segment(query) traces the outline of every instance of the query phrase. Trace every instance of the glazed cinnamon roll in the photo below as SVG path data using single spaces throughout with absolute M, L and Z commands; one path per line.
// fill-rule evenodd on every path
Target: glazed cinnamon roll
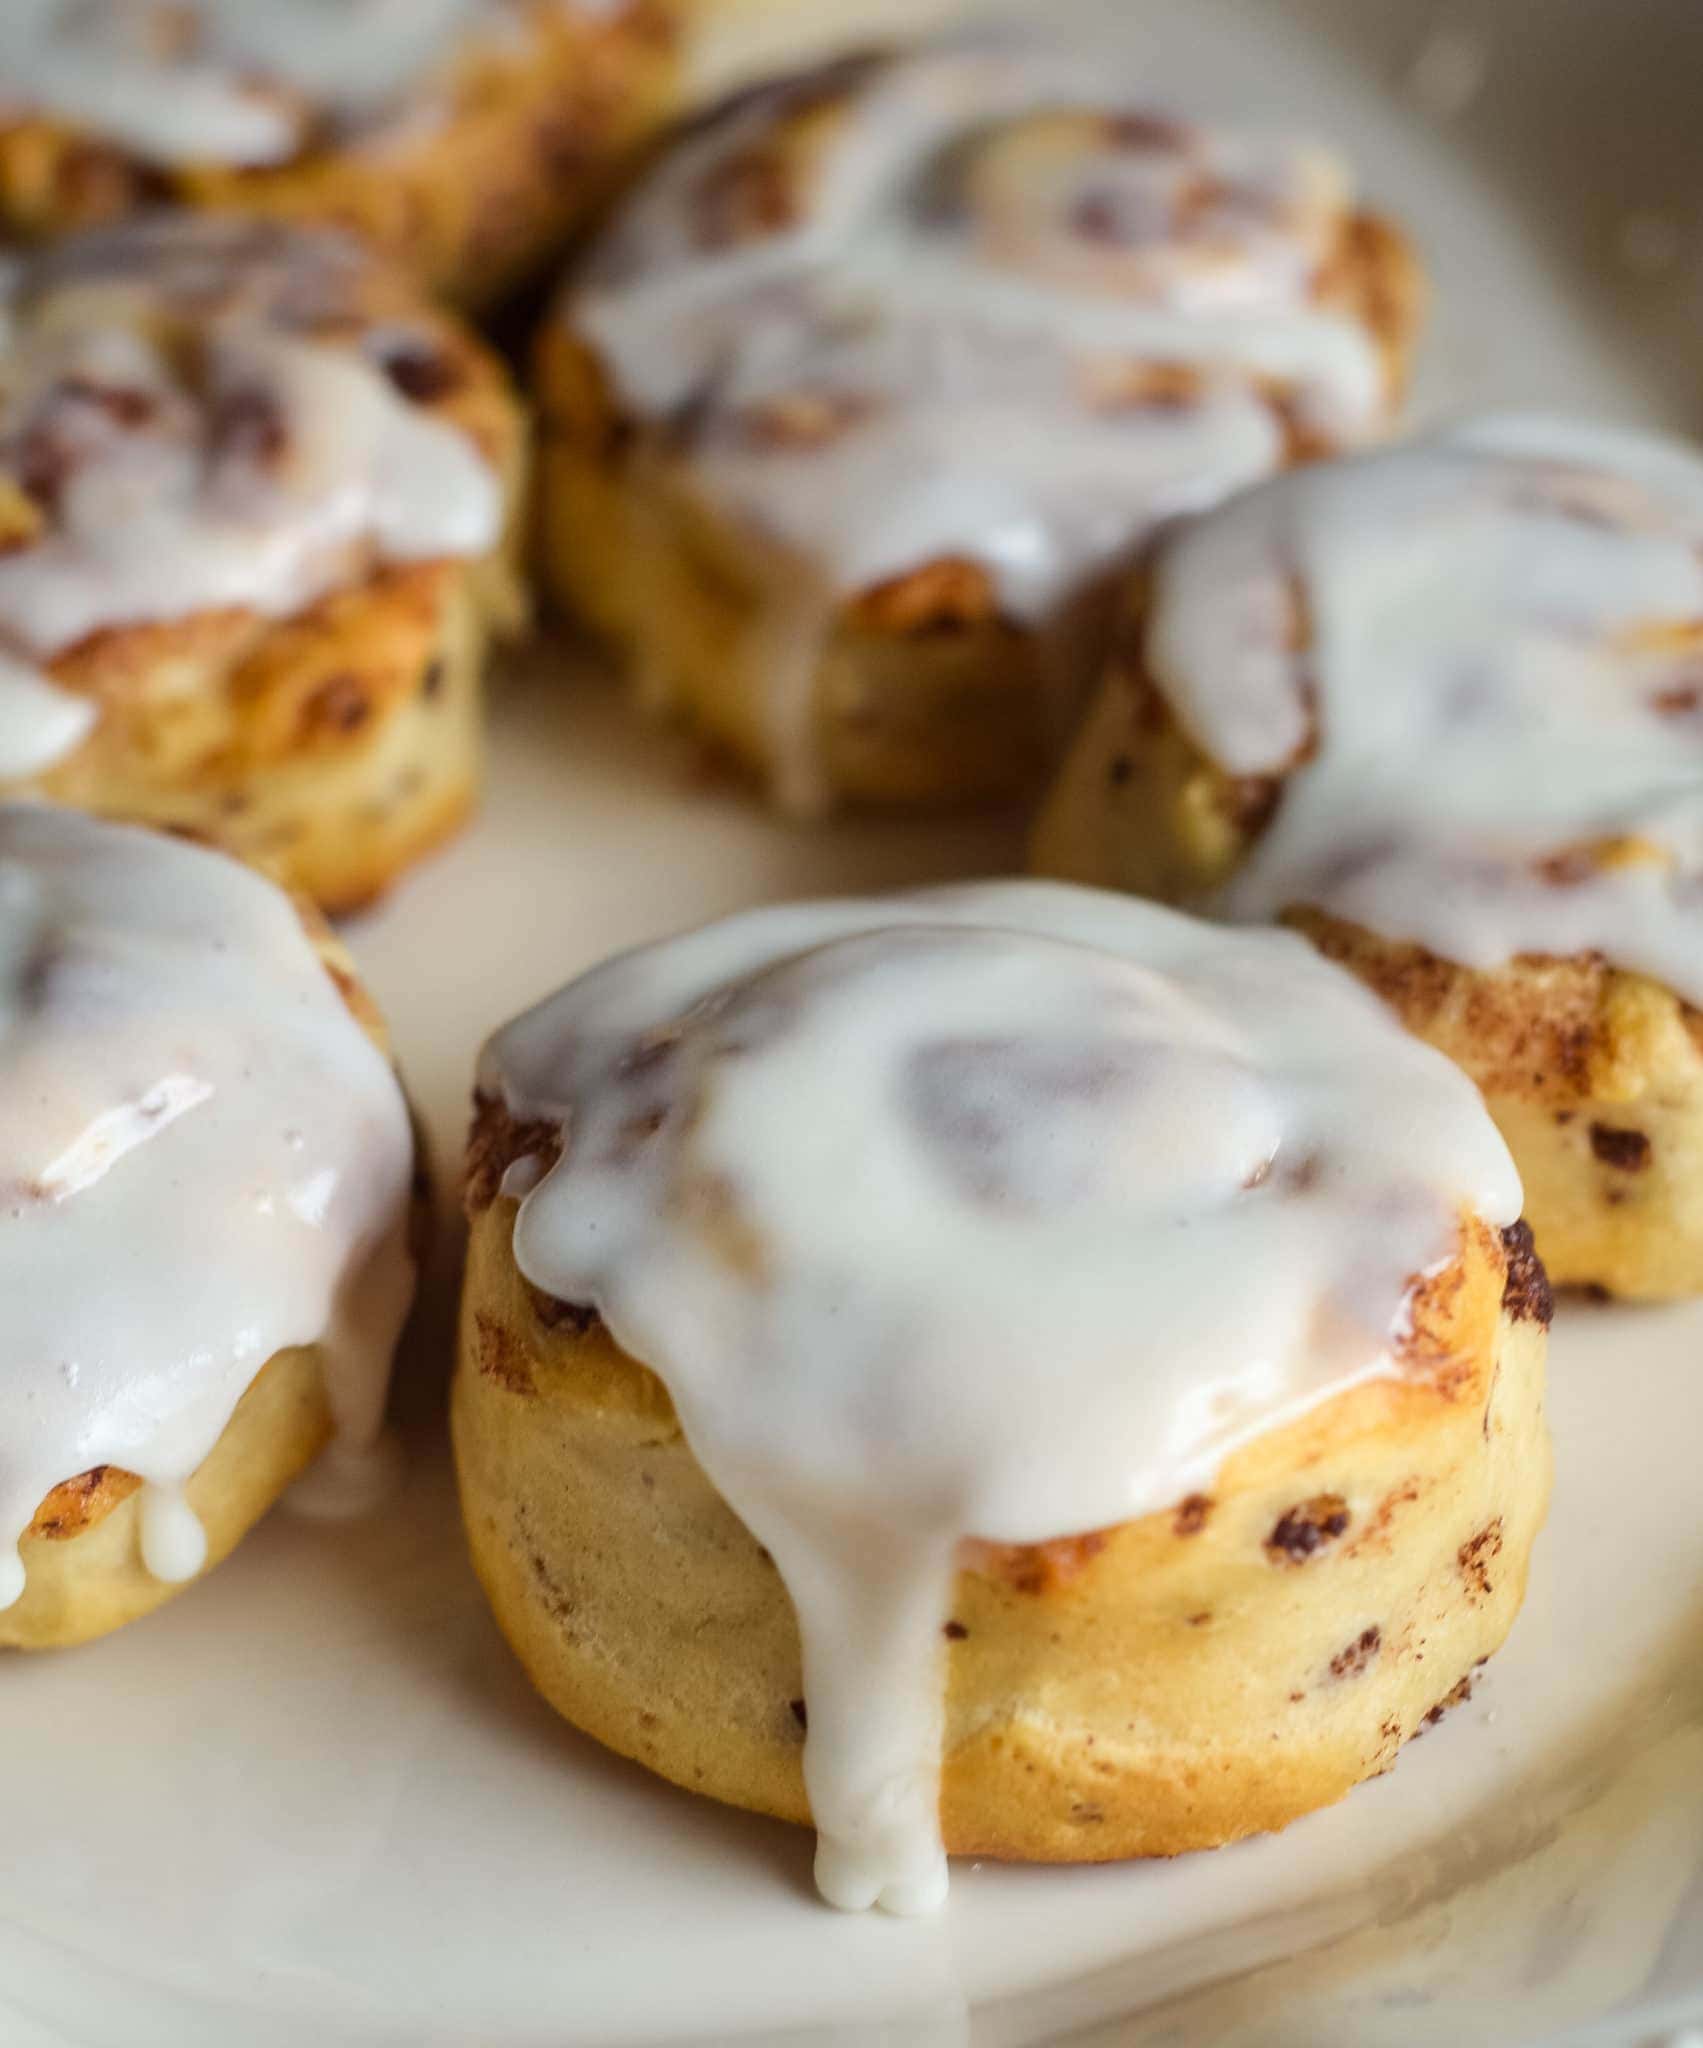
M 1405 449 L 1266 484 L 1176 534 L 1139 581 L 1119 654 L 1039 829 L 1038 862 L 1046 871 L 1133 889 L 1242 918 L 1286 917 L 1388 999 L 1408 1026 L 1446 1051 L 1478 1081 L 1525 1177 L 1527 1214 L 1553 1277 L 1643 1297 L 1703 1290 L 1703 499 L 1703 459 L 1683 445 L 1586 425 L 1515 417 L 1489 419 Z
M 98 812 L 209 829 L 333 910 L 361 904 L 462 820 L 478 787 L 481 672 L 488 635 L 521 610 L 509 539 L 523 471 L 523 424 L 503 370 L 464 327 L 427 304 L 415 286 L 336 234 L 177 215 L 76 238 L 0 273 L 0 795 L 31 791 Z
M 147 1612 L 217 1563 L 327 1444 L 340 1481 L 356 1478 L 378 1442 L 391 1357 L 414 1287 L 408 1244 L 413 1151 L 408 1112 L 384 1048 L 384 1029 L 329 933 L 272 884 L 222 852 L 46 806 L 0 805 L 0 1571 L 0 1645 L 35 1649 L 85 1641 Z
M 659 122 L 673 89 L 673 27 L 658 0 L 100 0 L 9 0 L 0 13 L 0 238 L 41 240 L 167 202 L 353 228 L 457 300 L 487 303 L 550 254 L 603 190 L 625 149 Z
M 686 133 L 639 187 L 566 289 L 539 343 L 545 560 L 562 603 L 627 651 L 646 701 L 675 708 L 764 779 L 783 808 L 808 815 L 840 799 L 920 805 L 1009 794 L 1034 779 L 1093 636 L 1107 572 L 1158 522 L 1294 460 L 1363 440 L 1389 420 L 1416 318 L 1417 271 L 1398 232 L 1355 206 L 1345 168 L 1325 150 L 1248 133 L 1210 131 L 1151 108 L 1135 86 L 1006 34 L 982 34 L 906 56 L 856 58 L 749 93 Z
M 468 1541 L 494 1611 L 541 1693 L 580 1728 L 690 1789 L 818 1828 L 818 1882 L 832 1903 L 919 1911 L 940 1899 L 947 1853 L 1082 1862 L 1200 1849 L 1283 1824 L 1383 1768 L 1501 1641 L 1515 1617 L 1550 1481 L 1541 1392 L 1549 1301 L 1506 1150 L 1467 1079 L 1291 933 L 1238 933 L 1096 891 L 1014 884 L 756 911 L 609 962 L 501 1030 L 483 1054 L 467 1191 L 473 1231 L 452 1419 Z

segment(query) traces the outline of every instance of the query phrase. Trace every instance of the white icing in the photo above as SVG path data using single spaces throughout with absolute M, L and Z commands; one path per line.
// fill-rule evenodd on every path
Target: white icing
M 430 99 L 472 36 L 515 39 L 527 33 L 529 10 L 522 0 L 102 0 L 6 0 L 0 12 L 0 113 L 42 113 L 81 127 L 150 161 L 170 166 L 193 162 L 259 166 L 284 162 L 310 145 L 316 121 L 329 117 L 341 128 L 395 116 L 413 95 Z M 574 0 L 580 13 L 608 12 L 609 0 Z
M 1286 775 L 1276 815 L 1222 896 L 1229 914 L 1260 920 L 1308 904 L 1478 968 L 1519 955 L 1595 952 L 1703 1001 L 1703 456 L 1678 443 L 1576 423 L 1512 416 L 1475 422 L 1410 448 L 1293 474 L 1252 491 L 1166 543 L 1154 567 L 1146 662 L 1182 725 L 1206 753 L 1236 775 L 1282 774 L 1315 737 L 1317 750 Z M 1309 631 L 1298 649 L 1287 644 L 1295 592 Z
M 836 602 L 938 557 L 967 556 L 993 573 L 1002 607 L 1035 622 L 1165 517 L 1204 505 L 1282 463 L 1284 430 L 1263 379 L 1290 387 L 1299 417 L 1329 439 L 1352 442 L 1382 423 L 1387 387 L 1376 343 L 1355 321 L 1314 304 L 1315 285 L 1344 222 L 1347 178 L 1335 160 L 1311 148 L 1169 123 L 1113 128 L 1140 88 L 1001 32 L 840 73 L 835 128 L 816 152 L 773 161 L 758 180 L 790 217 L 729 241 L 718 222 L 741 168 L 796 128 L 819 80 L 778 87 L 685 138 L 639 189 L 564 302 L 564 317 L 598 350 L 626 403 L 658 422 L 657 474 L 784 553 L 772 597 L 796 616 L 778 635 L 803 651 L 776 689 L 770 732 L 779 783 L 802 809 L 821 799 L 807 692 Z M 1111 403 L 1105 392 L 1131 364 L 1184 367 L 1199 379 L 1185 403 Z M 802 400 L 831 416 L 832 430 L 802 443 L 772 430 L 775 411 Z
M 51 1488 L 100 1464 L 141 1476 L 140 1539 L 144 1564 L 164 1580 L 192 1577 L 205 1559 L 205 1537 L 182 1491 L 261 1367 L 282 1348 L 323 1343 L 338 1440 L 351 1454 L 378 1441 L 390 1360 L 413 1291 L 407 1232 L 413 1146 L 405 1104 L 391 1068 L 348 1011 L 281 891 L 235 861 L 173 839 L 38 806 L 0 806 L 0 1510 L 0 1605 L 18 1597 L 25 1580 L 14 1546 Z
M 777 1562 L 799 1616 L 809 1717 L 804 1772 L 819 1833 L 818 1884 L 834 1904 L 920 1910 L 938 1903 L 946 1882 L 937 1819 L 944 1625 L 961 1542 L 1038 1542 L 1114 1525 L 1206 1487 L 1228 1452 L 1362 1379 L 1395 1373 L 1412 1280 L 1452 1256 L 1462 1206 L 1502 1225 L 1519 1215 L 1518 1177 L 1471 1084 L 1291 934 L 1234 932 L 1128 899 L 1051 884 L 1009 884 L 757 911 L 609 962 L 506 1027 L 485 1050 L 480 1085 L 518 1117 L 560 1123 L 566 1149 L 542 1180 L 522 1176 L 513 1252 L 527 1280 L 557 1297 L 595 1304 L 621 1346 L 661 1374 L 706 1473 Z
M 501 484 L 468 437 L 409 401 L 384 372 L 391 331 L 371 323 L 329 339 L 319 326 L 347 295 L 354 258 L 332 238 L 191 221 L 158 221 L 78 241 L 0 279 L 6 329 L 0 337 L 0 467 L 34 495 L 44 523 L 32 541 L 0 553 L 0 775 L 33 773 L 69 753 L 93 725 L 93 705 L 56 688 L 40 668 L 101 629 L 243 606 L 269 617 L 291 616 L 378 559 L 399 562 L 478 554 L 494 544 L 502 523 Z M 176 301 L 205 321 L 201 360 L 192 372 L 145 332 L 148 311 Z
M 201 1523 L 180 1488 L 146 1484 L 139 1495 L 139 1543 L 143 1563 L 154 1577 L 168 1583 L 183 1583 L 195 1577 L 205 1565 L 208 1541 Z
M 30 664 L 19 660 L 0 649 L 0 780 L 25 777 L 42 771 L 75 750 L 95 725 L 97 713 L 94 702 L 53 685 Z

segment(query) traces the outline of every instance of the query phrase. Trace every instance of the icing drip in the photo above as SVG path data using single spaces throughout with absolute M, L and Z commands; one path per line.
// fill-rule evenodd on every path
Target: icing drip
M 140 1549 L 143 1561 L 152 1576 L 169 1583 L 183 1583 L 193 1578 L 205 1564 L 207 1544 L 203 1527 L 180 1488 L 146 1484 L 141 1491 L 139 1506 Z
M 1040 1542 L 1120 1523 L 1207 1487 L 1228 1452 L 1362 1379 L 1394 1372 L 1412 1281 L 1452 1256 L 1462 1206 L 1500 1224 L 1518 1216 L 1519 1182 L 1470 1082 L 1391 1022 L 1377 1002 L 1288 933 L 1235 933 L 1101 892 L 1030 883 L 761 910 L 611 961 L 512 1023 L 486 1047 L 479 1082 L 517 1117 L 561 1124 L 566 1150 L 548 1172 L 511 1175 L 518 1268 L 548 1294 L 596 1305 L 620 1345 L 662 1375 L 695 1456 L 780 1569 L 798 1614 L 808 1706 L 805 1776 L 819 1833 L 817 1882 L 832 1903 L 918 1911 L 939 1903 L 946 1877 L 937 1818 L 945 1622 L 962 1542 Z
M 25 1586 L 14 1545 L 53 1486 L 103 1463 L 139 1475 L 142 1560 L 161 1579 L 191 1578 L 205 1559 L 205 1537 L 182 1491 L 259 1370 L 282 1348 L 322 1343 L 338 1441 L 350 1454 L 378 1440 L 392 1352 L 413 1292 L 406 1236 L 413 1146 L 405 1105 L 391 1068 L 349 1013 L 282 892 L 233 860 L 172 839 L 41 807 L 0 806 L 0 1402 L 0 1605 Z
M 1473 967 L 1494 967 L 1519 954 L 1599 953 L 1703 1003 L 1703 458 L 1680 444 L 1608 429 L 1514 416 L 1479 421 L 1410 448 L 1291 475 L 1248 494 L 1167 543 L 1155 566 L 1145 649 L 1154 680 L 1195 742 L 1232 774 L 1284 776 L 1275 817 L 1223 894 L 1223 909 L 1254 920 L 1308 904 Z
M 444 74 L 472 35 L 512 39 L 528 34 L 530 9 L 523 0 L 103 0 L 8 0 L 0 14 L 0 114 L 43 113 L 86 130 L 164 166 L 195 162 L 261 166 L 283 162 L 309 146 L 321 121 L 347 131 L 394 117 L 412 94 L 439 98 L 448 90 Z M 579 13 L 608 12 L 611 0 L 573 0 Z
M 753 567 L 793 619 L 777 635 L 802 652 L 772 696 L 769 726 L 779 783 L 797 808 L 820 807 L 808 693 L 824 635 L 841 600 L 939 558 L 967 557 L 991 572 L 1005 612 L 1036 622 L 1156 524 L 1272 471 L 1286 458 L 1285 425 L 1271 394 L 1282 386 L 1305 429 L 1334 443 L 1361 438 L 1382 423 L 1387 389 L 1377 346 L 1356 321 L 1314 302 L 1347 216 L 1346 174 L 1322 151 L 1135 114 L 1103 73 L 1008 35 L 980 35 L 900 59 L 848 63 L 747 100 L 677 145 L 625 209 L 564 304 L 564 318 L 597 350 L 627 405 L 657 422 L 654 482 L 701 498 L 755 541 Z
M 10 481 L 29 503 L 38 529 L 0 554 L 0 774 L 34 773 L 73 750 L 94 723 L 93 705 L 56 686 L 39 668 L 101 629 L 243 606 L 269 617 L 289 617 L 377 560 L 409 561 L 478 554 L 496 542 L 502 519 L 500 482 L 468 437 L 411 403 L 385 372 L 395 331 L 377 323 L 327 333 L 352 303 L 354 252 L 328 237 L 193 221 L 153 222 L 84 239 L 0 279 L 0 488 Z M 148 319 L 165 310 L 199 326 L 199 346 L 186 352 L 148 334 Z

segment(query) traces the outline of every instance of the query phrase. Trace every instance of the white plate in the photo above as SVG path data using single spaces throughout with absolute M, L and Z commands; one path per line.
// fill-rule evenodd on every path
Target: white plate
M 88 1649 L 0 1670 L 0 2043 L 5 2048 L 519 2048 L 679 2039 L 1353 2044 L 1656 2040 L 1703 2014 L 1703 1497 L 1703 1307 L 1644 1313 L 1565 1308 L 1551 1353 L 1558 1491 L 1524 1616 L 1470 1701 L 1343 1804 L 1270 1839 L 1162 1865 L 1078 1871 L 959 1867 L 949 1913 L 933 1924 L 835 1916 L 813 1901 L 805 1836 L 697 1802 L 596 1751 L 534 1701 L 480 1602 L 461 1549 L 440 1422 L 457 1242 L 449 1226 L 398 1398 L 413 1463 L 404 1494 L 379 1521 L 335 1530 L 277 1515 L 212 1579 L 145 1624 Z M 634 726 L 608 687 L 543 650 L 502 697 L 486 819 L 353 934 L 430 1125 L 451 1210 L 473 1051 L 492 1024 L 607 950 L 759 898 L 905 883 L 1013 866 L 1020 848 L 1009 822 L 784 830 L 692 774 L 680 744 Z M 1552 1 L 1496 101 L 1534 149 L 1473 167 L 1352 60 L 1275 22 L 1179 1 L 1141 15 L 1156 73 L 1206 104 L 1299 116 L 1341 136 L 1424 244 L 1439 292 L 1420 410 L 1517 398 L 1683 422 L 1662 389 L 1677 293 L 1653 272 L 1697 216 L 1635 220 L 1619 297 L 1578 264 L 1608 176 L 1588 137 L 1628 59 L 1608 15 Z M 1407 9 L 1297 0 L 1311 16 L 1342 16 L 1431 105 L 1460 99 L 1476 62 L 1457 25 L 1426 50 Z M 1615 177 L 1670 160 L 1655 118 L 1628 123 Z M 1556 137 L 1547 214 L 1518 214 Z M 1657 58 L 1652 107 L 1686 83 Z M 1534 8 L 1466 12 L 1514 31 Z M 1562 206 L 1568 164 L 1587 213 Z

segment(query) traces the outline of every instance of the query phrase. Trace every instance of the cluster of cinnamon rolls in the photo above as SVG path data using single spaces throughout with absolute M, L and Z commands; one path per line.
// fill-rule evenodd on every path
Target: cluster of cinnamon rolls
M 676 87 L 678 28 L 667 0 L 152 0 L 10 0 L 0 16 L 0 238 L 38 243 L 164 205 L 350 228 L 462 303 L 488 304 L 547 258 L 610 185 L 622 152 L 657 126 Z
M 219 1557 L 327 1443 L 348 1474 L 373 1458 L 417 1240 L 411 1120 L 376 1018 L 318 912 L 362 905 L 461 819 L 475 796 L 487 644 L 526 621 L 528 550 L 557 605 L 615 645 L 647 704 L 684 717 L 797 820 L 845 803 L 923 806 L 1030 795 L 1063 757 L 1034 841 L 1045 880 L 760 910 L 608 962 L 498 1031 L 478 1062 L 454 1443 L 471 1554 L 502 1626 L 544 1696 L 599 1739 L 711 1797 L 817 1826 L 821 1891 L 842 1906 L 935 1906 L 951 1853 L 1077 1861 L 1171 1854 L 1283 1825 L 1375 1773 L 1464 1689 L 1514 1621 L 1549 1491 L 1542 1381 L 1553 1277 L 1637 1297 L 1703 1291 L 1703 459 L 1648 436 L 1502 417 L 1391 446 L 1423 300 L 1416 258 L 1320 145 L 1196 123 L 1088 64 L 1002 31 L 844 61 L 743 94 L 661 149 L 569 273 L 536 341 L 537 481 L 508 371 L 433 289 L 476 303 L 535 263 L 663 97 L 669 37 L 648 3 L 347 4 L 78 7 L 32 0 L 0 22 L 0 223 L 23 242 L 0 274 L 0 1423 L 1 1642 L 71 1643 L 135 1616 Z

